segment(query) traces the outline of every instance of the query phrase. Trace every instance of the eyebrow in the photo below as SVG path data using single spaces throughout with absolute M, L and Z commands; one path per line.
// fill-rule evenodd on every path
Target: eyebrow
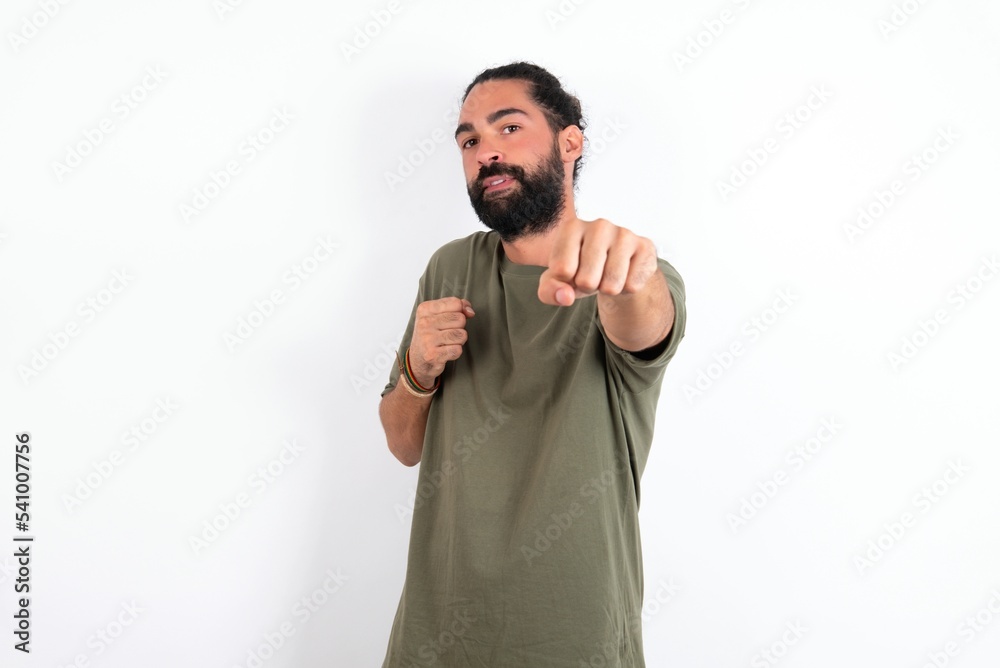
M 521 114 L 527 116 L 528 114 L 523 110 L 516 108 L 505 108 L 493 112 L 488 115 L 486 120 L 488 124 L 492 124 L 502 117 L 511 114 Z M 458 126 L 455 132 L 455 137 L 456 141 L 460 133 L 472 131 L 474 129 L 471 123 L 466 122 L 458 125 Z

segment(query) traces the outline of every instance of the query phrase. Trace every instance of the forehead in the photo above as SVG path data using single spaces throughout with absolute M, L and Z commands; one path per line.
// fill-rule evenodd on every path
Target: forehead
M 507 107 L 516 107 L 522 109 L 530 114 L 538 112 L 537 105 L 532 101 L 528 91 L 528 82 L 521 80 L 491 80 L 478 83 L 471 89 L 462 106 L 459 117 L 459 122 L 471 122 L 484 117 L 499 109 Z

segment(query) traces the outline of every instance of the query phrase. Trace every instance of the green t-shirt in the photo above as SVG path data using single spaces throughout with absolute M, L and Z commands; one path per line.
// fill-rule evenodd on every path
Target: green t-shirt
M 543 304 L 536 295 L 543 267 L 510 262 L 496 233 L 488 230 L 448 243 L 435 252 L 419 282 L 417 297 L 398 351 L 403 356 L 412 336 L 417 303 L 449 296 L 467 297 L 476 313 L 466 324 L 468 336 L 461 357 L 447 364 L 429 408 L 411 527 L 408 566 L 383 668 L 437 667 L 643 668 L 641 625 L 643 574 L 638 516 L 640 479 L 648 457 L 663 373 L 684 334 L 686 317 L 684 284 L 676 270 L 662 258 L 657 261 L 668 281 L 677 315 L 665 345 L 654 359 L 644 360 L 607 340 L 598 316 L 596 296 L 576 300 L 570 308 Z M 394 365 L 382 396 L 394 388 L 400 373 Z

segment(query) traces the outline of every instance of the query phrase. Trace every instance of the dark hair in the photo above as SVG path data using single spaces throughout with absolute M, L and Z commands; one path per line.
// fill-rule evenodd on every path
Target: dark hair
M 468 85 L 462 97 L 463 105 L 472 88 L 479 83 L 492 80 L 522 80 L 528 83 L 528 92 L 533 102 L 541 108 L 554 134 L 571 125 L 577 125 L 582 132 L 586 128 L 579 99 L 565 90 L 558 79 L 544 68 L 529 62 L 515 62 L 509 64 L 484 70 Z M 574 162 L 573 181 L 575 185 L 582 163 L 582 155 Z

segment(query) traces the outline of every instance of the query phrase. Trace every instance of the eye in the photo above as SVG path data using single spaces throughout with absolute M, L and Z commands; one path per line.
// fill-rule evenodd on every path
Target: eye
M 469 138 L 460 144 L 462 149 L 471 148 L 473 142 L 478 141 L 474 138 Z M 516 130 L 520 129 L 520 126 L 515 124 L 511 124 L 509 125 L 503 126 L 502 131 L 503 133 L 510 134 L 507 130 L 512 128 Z

